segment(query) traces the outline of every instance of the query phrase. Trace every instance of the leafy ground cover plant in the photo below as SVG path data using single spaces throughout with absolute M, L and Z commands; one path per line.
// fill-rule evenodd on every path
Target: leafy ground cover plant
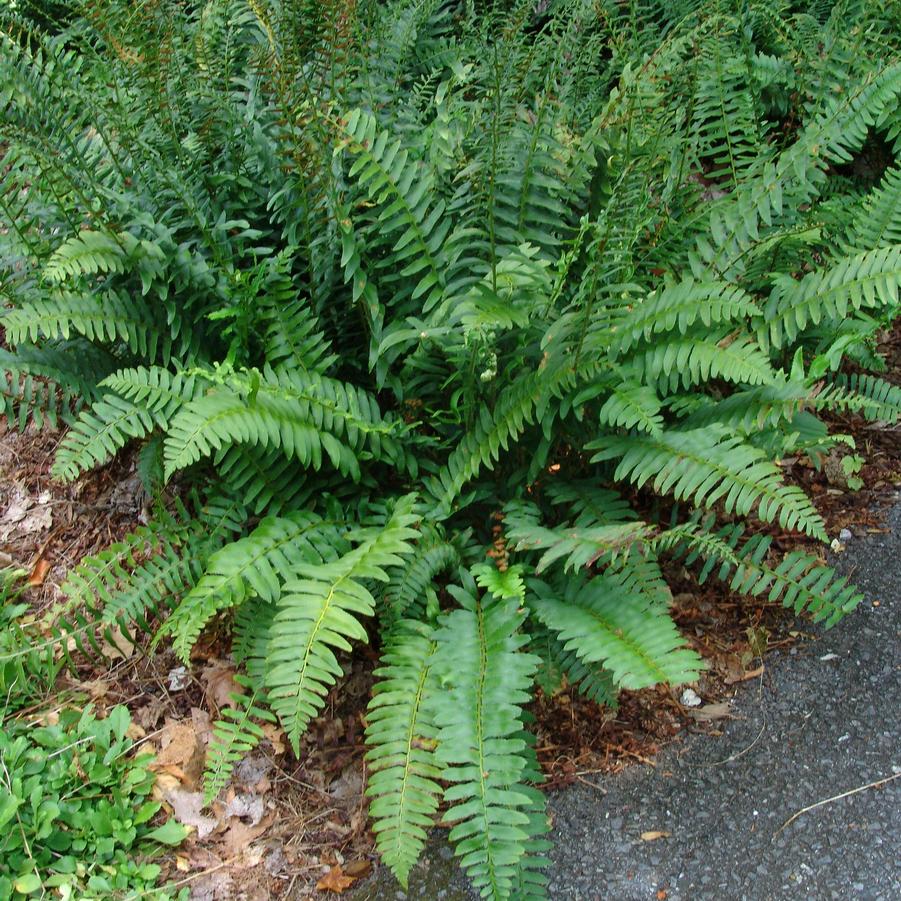
M 525 708 L 535 685 L 565 679 L 596 701 L 614 704 L 618 689 L 694 681 L 703 663 L 675 629 L 661 561 L 672 557 L 751 596 L 766 596 L 832 625 L 861 599 L 808 545 L 779 558 L 763 525 L 822 541 L 825 525 L 802 490 L 785 483 L 778 460 L 792 453 L 817 459 L 846 438 L 830 434 L 817 412 L 852 409 L 875 421 L 897 420 L 901 390 L 878 377 L 877 333 L 897 316 L 901 267 L 899 10 L 894 3 L 787 4 L 455 3 L 261 4 L 218 0 L 191 7 L 103 2 L 74 7 L 42 29 L 26 16 L 6 15 L 0 56 L 4 288 L 4 404 L 10 421 L 70 420 L 53 472 L 67 482 L 137 441 L 140 473 L 159 510 L 154 521 L 73 571 L 55 628 L 82 651 L 100 652 L 99 635 L 117 625 L 170 641 L 184 661 L 207 626 L 228 625 L 245 689 L 218 727 L 208 761 L 207 794 L 213 798 L 274 716 L 296 750 L 356 644 L 377 640 L 382 660 L 367 717 L 370 809 L 381 855 L 403 884 L 442 805 L 460 862 L 484 897 L 541 897 L 548 829 Z
M 48 716 L 36 712 L 60 667 L 51 648 L 40 649 L 39 637 L 17 623 L 27 605 L 14 603 L 23 572 L 0 570 L 0 805 L 0 897 L 16 899 L 51 895 L 66 899 L 151 898 L 160 901 L 175 898 L 177 893 L 155 888 L 161 868 L 147 857 L 162 845 L 179 844 L 185 830 L 172 819 L 159 826 L 152 822 L 161 805 L 150 798 L 154 777 L 147 767 L 152 755 L 135 755 L 132 741 L 127 734 L 131 719 L 126 707 L 114 706 L 105 718 L 98 720 L 91 707 L 63 709 Z

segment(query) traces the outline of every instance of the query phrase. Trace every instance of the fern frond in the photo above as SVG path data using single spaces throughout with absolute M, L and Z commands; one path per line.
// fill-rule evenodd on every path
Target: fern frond
M 849 247 L 861 250 L 872 250 L 901 244 L 901 166 L 886 170 L 878 188 L 868 194 L 858 210 L 848 230 L 847 243 Z
M 253 680 L 241 674 L 235 674 L 234 681 L 244 689 L 243 693 L 231 693 L 232 706 L 221 708 L 219 719 L 214 723 L 212 736 L 207 751 L 203 780 L 204 800 L 207 805 L 217 797 L 230 779 L 235 766 L 266 737 L 263 729 L 256 720 L 270 723 L 275 721 L 273 714 L 261 704 L 265 699 L 265 695 L 254 688 Z
M 789 421 L 806 406 L 811 404 L 813 396 L 812 390 L 795 381 L 785 381 L 738 391 L 719 401 L 707 400 L 680 422 L 685 429 L 694 429 L 714 425 L 718 425 L 747 435 L 768 428 L 777 427 Z
M 61 589 L 66 599 L 49 613 L 53 631 L 63 639 L 69 639 L 80 652 L 89 656 L 102 656 L 99 634 L 109 635 L 112 626 L 117 625 L 124 631 L 137 626 L 143 634 L 152 631 L 152 621 L 168 612 L 199 578 L 206 560 L 222 540 L 215 531 L 208 534 L 198 521 L 181 522 L 168 515 L 161 514 L 151 525 L 141 527 L 103 551 L 85 558 L 68 575 Z
M 775 566 L 769 564 L 766 559 L 772 540 L 770 536 L 754 535 L 739 547 L 738 542 L 744 530 L 743 526 L 728 526 L 714 533 L 694 523 L 662 533 L 656 541 L 659 551 L 672 551 L 677 557 L 684 556 L 686 565 L 691 565 L 700 559 L 704 564 L 698 579 L 703 583 L 711 574 L 730 585 L 731 590 L 754 597 L 765 595 L 770 602 L 779 601 L 799 614 L 804 611 L 812 613 L 814 621 L 823 621 L 827 629 L 856 607 L 864 597 L 846 577 L 839 577 L 833 568 L 825 566 L 818 557 L 800 550 L 790 552 Z
M 297 461 L 285 456 L 279 448 L 260 453 L 257 449 L 236 445 L 222 450 L 215 455 L 214 463 L 228 490 L 241 497 L 256 515 L 266 513 L 277 516 L 288 511 L 301 508 L 314 492 L 318 492 L 327 486 L 320 480 L 314 488 L 299 469 Z
M 727 512 L 745 516 L 756 506 L 758 516 L 765 522 L 777 521 L 786 529 L 796 529 L 825 541 L 826 536 L 824 522 L 801 489 L 783 484 L 781 470 L 766 459 L 763 452 L 746 443 L 742 438 L 728 435 L 720 427 L 713 426 L 684 432 L 669 431 L 657 436 L 628 436 L 603 438 L 591 444 L 589 448 L 604 447 L 591 459 L 595 461 L 621 457 L 614 478 L 630 480 L 640 487 L 652 479 L 655 490 L 662 493 L 672 492 L 677 499 L 689 498 L 698 506 L 711 507 L 721 500 Z
M 76 334 L 105 345 L 123 341 L 133 353 L 147 360 L 167 363 L 173 352 L 173 340 L 170 330 L 154 308 L 143 299 L 109 290 L 97 295 L 56 292 L 47 299 L 33 300 L 26 305 L 5 313 L 0 320 L 10 343 L 37 342 L 44 338 L 51 339 L 62 338 L 67 340 Z
M 534 572 L 539 574 L 558 560 L 565 558 L 563 566 L 565 572 L 582 569 L 591 566 L 603 557 L 628 556 L 630 550 L 635 544 L 639 544 L 648 533 L 648 527 L 642 522 L 589 526 L 562 525 L 555 528 L 548 528 L 540 524 L 540 512 L 536 506 L 527 502 L 514 501 L 507 504 L 504 509 L 505 534 L 515 552 L 543 551 L 535 565 Z
M 357 480 L 360 475 L 358 454 L 367 451 L 378 458 L 394 459 L 400 452 L 392 438 L 396 426 L 382 420 L 375 400 L 363 391 L 335 380 L 297 371 L 254 375 L 236 375 L 232 385 L 223 384 L 182 407 L 169 423 L 165 447 L 166 477 L 229 445 L 240 444 L 279 448 L 287 455 L 316 470 L 322 467 L 323 453 L 338 471 Z
M 181 406 L 199 395 L 203 385 L 201 380 L 155 367 L 148 369 L 140 368 L 123 370 L 106 378 L 100 385 L 113 388 L 119 393 L 108 393 L 81 412 L 60 445 L 51 471 L 54 477 L 64 482 L 70 482 L 86 470 L 107 463 L 131 439 L 143 437 L 157 428 L 166 428 L 171 417 Z
M 413 550 L 400 567 L 389 569 L 389 580 L 380 599 L 380 614 L 385 627 L 396 619 L 420 615 L 425 611 L 427 591 L 437 574 L 459 566 L 462 562 L 460 551 L 455 545 L 445 539 L 438 529 L 422 526 L 419 540 Z
M 42 271 L 43 278 L 52 283 L 58 283 L 73 277 L 124 271 L 129 248 L 134 249 L 138 241 L 129 233 L 114 235 L 92 230 L 83 230 L 62 243 L 44 265 Z
M 703 666 L 701 659 L 687 648 L 667 611 L 648 604 L 641 595 L 632 595 L 602 573 L 588 580 L 571 578 L 554 587 L 538 580 L 530 580 L 528 603 L 545 626 L 558 636 L 566 651 L 573 652 L 584 666 L 601 663 L 617 687 L 636 689 L 663 683 L 677 684 L 696 681 Z
M 653 434 L 660 434 L 663 424 L 663 417 L 659 414 L 662 404 L 655 390 L 651 387 L 626 381 L 616 386 L 599 411 L 600 424 L 629 429 L 634 428 Z
M 367 635 L 358 617 L 370 617 L 374 612 L 375 600 L 361 580 L 388 581 L 384 567 L 395 566 L 412 550 L 411 541 L 418 533 L 409 527 L 419 519 L 413 512 L 415 494 L 399 499 L 384 527 L 365 530 L 357 535 L 362 541 L 357 547 L 334 560 L 316 564 L 300 564 L 294 570 L 295 577 L 283 586 L 272 628 L 266 662 L 267 669 L 265 682 L 273 711 L 277 714 L 296 753 L 299 749 L 299 741 L 309 722 L 322 706 L 329 687 L 342 672 L 332 649 L 351 650 L 348 638 L 366 642 Z
M 537 658 L 521 651 L 528 638 L 518 631 L 525 617 L 514 600 L 477 601 L 471 590 L 449 587 L 463 608 L 443 616 L 437 633 L 436 672 L 447 689 L 435 697 L 435 715 L 439 730 L 438 759 L 445 765 L 441 777 L 451 784 L 444 794 L 449 806 L 444 821 L 454 823 L 449 836 L 463 867 L 482 896 L 501 900 L 511 896 L 531 834 L 528 811 L 534 801 L 522 784 L 527 775 L 526 743 L 522 737 L 522 706 L 529 701 L 529 688 L 538 662 Z
M 629 361 L 648 383 L 657 383 L 661 391 L 673 392 L 681 385 L 686 388 L 705 383 L 711 379 L 719 379 L 751 385 L 770 384 L 776 377 L 769 359 L 753 339 L 745 335 L 728 335 L 721 338 L 704 338 L 691 336 L 670 339 L 646 350 L 637 348 Z
M 379 854 L 405 889 L 409 873 L 419 856 L 427 838 L 427 830 L 433 825 L 441 790 L 437 782 L 441 773 L 435 753 L 437 730 L 432 718 L 430 695 L 437 689 L 431 669 L 432 659 L 436 646 L 431 627 L 413 620 L 399 620 L 388 635 L 378 668 L 373 672 L 376 680 L 366 716 L 366 729 L 369 809 Z
M 634 310 L 626 315 L 616 326 L 616 345 L 620 352 L 625 352 L 643 340 L 650 341 L 654 335 L 677 330 L 683 336 L 697 323 L 707 326 L 744 320 L 760 314 L 760 309 L 750 296 L 738 286 L 722 282 L 698 282 L 688 279 L 679 283 L 651 293 L 637 304 Z
M 552 398 L 561 394 L 575 379 L 575 374 L 568 367 L 558 364 L 556 370 L 548 365 L 520 377 L 505 391 L 492 412 L 482 406 L 476 425 L 464 435 L 439 474 L 428 481 L 429 489 L 436 502 L 437 516 L 448 516 L 463 487 L 485 467 L 491 468 L 501 455 L 535 418 Z
M 335 559 L 342 545 L 335 533 L 334 524 L 327 523 L 311 512 L 299 511 L 282 517 L 267 517 L 246 537 L 225 546 L 210 558 L 202 578 L 182 600 L 154 637 L 155 644 L 168 635 L 173 636 L 173 648 L 180 658 L 187 662 L 192 648 L 203 629 L 218 612 L 241 604 L 249 597 L 256 597 L 267 603 L 273 603 L 281 594 L 283 582 L 303 565 Z
M 901 246 L 888 246 L 840 260 L 827 269 L 809 273 L 799 283 L 788 276 L 778 276 L 758 331 L 762 338 L 778 348 L 793 340 L 810 324 L 815 325 L 824 320 L 843 320 L 851 310 L 859 310 L 863 307 L 897 307 L 901 285 Z
M 817 409 L 833 409 L 860 412 L 870 421 L 882 420 L 894 424 L 901 416 L 901 387 L 867 374 L 854 374 L 847 376 L 840 374 L 813 399 L 813 406 Z
M 419 162 L 413 159 L 398 139 L 392 139 L 390 133 L 379 129 L 375 117 L 358 109 L 348 115 L 344 124 L 348 150 L 356 157 L 348 176 L 366 190 L 369 199 L 379 207 L 377 226 L 380 232 L 393 238 L 395 243 L 390 247 L 391 261 L 400 279 L 410 280 L 412 286 L 411 300 L 421 299 L 422 309 L 428 312 L 440 299 L 444 290 L 445 270 L 441 263 L 441 251 L 450 228 L 450 221 L 444 215 L 446 206 L 442 200 L 435 201 L 432 190 L 433 180 L 430 172 Z

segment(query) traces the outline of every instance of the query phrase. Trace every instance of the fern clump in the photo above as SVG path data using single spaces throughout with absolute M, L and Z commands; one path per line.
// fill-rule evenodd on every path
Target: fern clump
M 831 625 L 858 604 L 859 594 L 804 545 L 784 556 L 747 524 L 771 524 L 813 543 L 828 536 L 810 498 L 783 478 L 782 456 L 824 453 L 835 443 L 821 414 L 837 410 L 891 423 L 901 414 L 901 390 L 885 376 L 878 337 L 897 317 L 901 284 L 901 21 L 892 2 L 624 4 L 610 0 L 319 3 L 167 0 L 136 10 L 118 0 L 71 1 L 57 22 L 12 9 L 0 14 L 0 366 L 0 409 L 13 427 L 67 423 L 52 475 L 69 483 L 133 445 L 155 516 L 149 524 L 72 570 L 52 626 L 66 649 L 99 654 L 112 628 L 151 633 L 185 660 L 207 627 L 229 629 L 241 687 L 215 727 L 205 791 L 212 800 L 270 721 L 281 723 L 296 754 L 355 650 L 369 641 L 381 654 L 366 720 L 370 810 L 382 859 L 405 884 L 432 824 L 443 817 L 462 865 L 484 898 L 544 897 L 548 825 L 526 705 L 555 672 L 595 702 L 614 704 L 619 690 L 695 681 L 704 664 L 674 624 L 665 562 L 677 559 L 745 594 L 779 602 Z M 861 173 L 856 160 L 871 145 L 885 157 L 877 172 Z

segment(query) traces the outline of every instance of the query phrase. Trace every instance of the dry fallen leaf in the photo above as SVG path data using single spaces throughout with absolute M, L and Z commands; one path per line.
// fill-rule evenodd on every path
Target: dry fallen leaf
M 344 870 L 347 875 L 359 879 L 368 875 L 371 870 L 371 862 L 365 858 L 350 862 L 345 864 Z
M 51 567 L 51 563 L 41 556 L 34 565 L 28 577 L 27 584 L 31 587 L 37 587 L 43 584 Z
M 668 893 L 666 889 L 659 889 L 656 894 L 657 901 L 664 901 L 668 898 Z
M 223 663 L 217 663 L 203 668 L 202 679 L 206 684 L 207 695 L 218 709 L 238 706 L 231 695 L 244 695 L 244 689 L 235 679 L 235 670 Z
M 667 831 L 654 830 L 642 832 L 640 838 L 644 841 L 653 841 L 663 838 L 670 837 L 671 833 Z
M 127 631 L 122 629 L 117 625 L 112 628 L 107 634 L 101 647 L 101 651 L 104 656 L 110 659 L 119 659 L 128 660 L 134 655 L 137 646 L 132 637 Z
M 167 771 L 179 776 L 188 787 L 193 788 L 197 783 L 203 770 L 204 750 L 195 730 L 193 721 L 169 722 L 160 738 L 161 748 L 150 768 L 156 771 Z
M 248 825 L 238 818 L 232 818 L 228 829 L 222 838 L 222 848 L 225 858 L 231 858 L 237 856 L 247 849 L 250 844 L 262 835 L 273 823 L 276 815 L 274 811 L 271 811 L 255 825 Z
M 733 684 L 749 680 L 760 676 L 764 671 L 764 666 L 762 665 L 755 669 L 730 676 L 724 679 L 725 684 Z
M 346 875 L 340 864 L 330 868 L 329 872 L 318 881 L 315 888 L 320 891 L 328 891 L 336 893 L 342 893 L 356 882 L 356 877 Z
M 219 820 L 206 816 L 201 813 L 204 803 L 203 793 L 186 791 L 179 788 L 175 788 L 165 793 L 164 800 L 171 806 L 175 819 L 183 825 L 196 829 L 197 839 L 203 839 L 214 831 L 219 825 Z
M 688 710 L 687 713 L 696 720 L 700 722 L 707 722 L 732 716 L 730 704 L 726 702 L 708 704 L 698 708 Z
M 155 800 L 163 800 L 169 791 L 179 788 L 181 781 L 175 776 L 168 773 L 162 772 L 156 774 L 152 795 Z
M 187 763 L 195 753 L 198 739 L 192 722 L 170 722 L 164 730 L 160 738 L 161 749 L 155 762 L 156 766 L 178 765 Z
M 274 755 L 280 755 L 285 753 L 286 749 L 286 745 L 284 744 L 285 734 L 281 728 L 272 724 L 266 723 L 261 726 L 266 739 L 270 742 Z

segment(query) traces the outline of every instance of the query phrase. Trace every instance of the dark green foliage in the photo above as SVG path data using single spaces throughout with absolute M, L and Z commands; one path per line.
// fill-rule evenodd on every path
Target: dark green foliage
M 382 855 L 403 882 L 444 797 L 459 859 L 485 897 L 542 897 L 547 825 L 525 707 L 536 682 L 549 693 L 564 678 L 597 702 L 614 703 L 619 689 L 696 679 L 702 665 L 672 623 L 664 557 L 681 557 L 750 596 L 765 596 L 833 624 L 859 597 L 805 548 L 781 558 L 763 537 L 741 538 L 744 521 L 771 523 L 811 540 L 827 538 L 821 517 L 775 461 L 804 453 L 816 459 L 837 443 L 819 414 L 836 409 L 891 423 L 901 414 L 901 391 L 883 378 L 878 338 L 900 309 L 901 78 L 898 4 L 733 2 L 409 2 L 248 3 L 232 0 L 128 6 L 120 0 L 74 3 L 62 14 L 0 18 L 0 288 L 3 297 L 0 405 L 12 425 L 70 422 L 53 473 L 68 482 L 138 442 L 137 468 L 155 508 L 151 524 L 72 571 L 55 629 L 86 653 L 100 653 L 113 626 L 170 640 L 184 660 L 206 627 L 230 628 L 245 690 L 219 722 L 206 787 L 211 798 L 275 715 L 296 750 L 357 645 L 375 638 L 382 652 L 367 728 L 371 807 Z M 675 522 L 655 519 L 677 499 Z

